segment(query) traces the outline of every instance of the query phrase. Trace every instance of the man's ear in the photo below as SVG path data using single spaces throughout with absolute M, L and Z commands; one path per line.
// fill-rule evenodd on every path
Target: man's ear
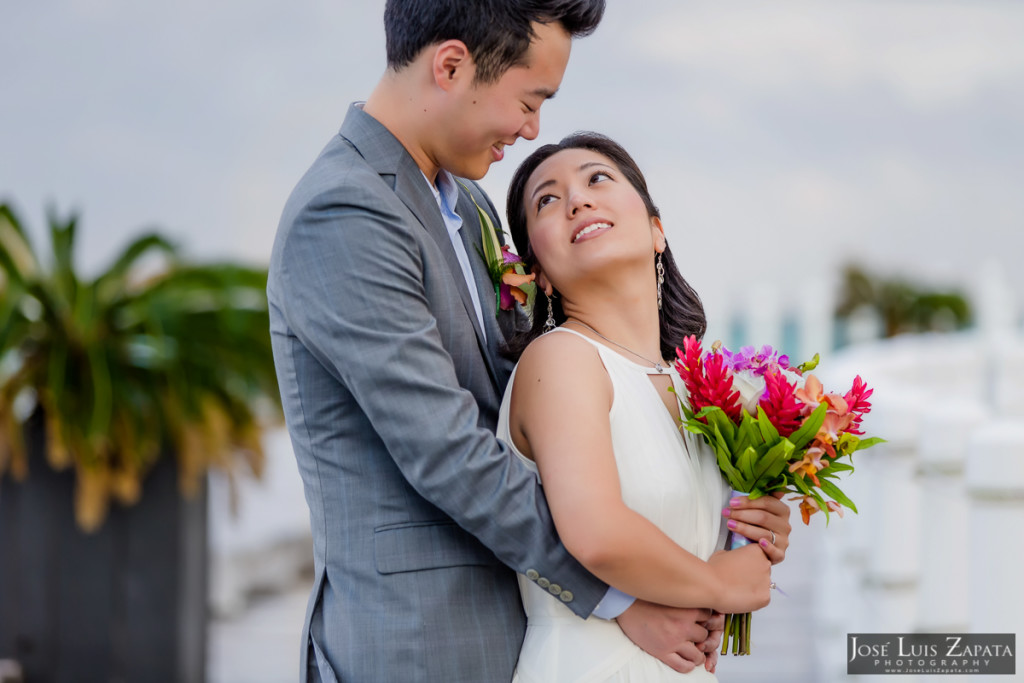
M 435 47 L 432 65 L 432 73 L 435 84 L 443 90 L 450 90 L 455 84 L 468 78 L 471 83 L 475 73 L 475 65 L 467 47 L 462 41 L 453 39 L 442 42 Z
M 667 245 L 667 242 L 664 233 L 664 229 L 660 218 L 656 217 L 651 217 L 651 223 L 652 237 L 654 241 L 655 250 L 658 254 L 664 252 Z

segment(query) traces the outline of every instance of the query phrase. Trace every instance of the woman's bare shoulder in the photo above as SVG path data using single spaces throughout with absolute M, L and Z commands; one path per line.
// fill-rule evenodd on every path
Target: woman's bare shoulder
M 548 394 L 558 387 L 558 394 L 571 387 L 573 391 L 611 391 L 611 383 L 596 347 L 586 339 L 576 334 L 564 332 L 554 332 L 543 335 L 531 342 L 521 356 L 516 374 L 517 391 L 520 386 L 542 388 Z

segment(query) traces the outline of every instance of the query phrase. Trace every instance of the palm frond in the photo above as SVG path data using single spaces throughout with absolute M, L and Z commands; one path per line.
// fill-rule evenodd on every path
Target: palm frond
M 120 251 L 106 270 L 90 282 L 80 279 L 73 264 L 77 216 L 62 221 L 52 209 L 49 214 L 52 259 L 43 267 L 14 211 L 0 205 L 0 263 L 6 278 L 0 281 L 0 469 L 18 475 L 26 471 L 21 432 L 13 411 L 14 398 L 22 391 L 33 394 L 46 420 L 47 460 L 55 468 L 74 466 L 76 474 L 75 512 L 80 526 L 91 531 L 101 525 L 112 499 L 128 505 L 139 499 L 142 478 L 157 460 L 172 451 L 177 454 L 181 489 L 188 493 L 211 466 L 229 469 L 242 457 L 257 474 L 263 465 L 258 431 L 267 406 L 280 406 L 270 344 L 265 269 L 231 263 L 183 264 L 173 243 L 155 231 L 141 235 Z M 144 259 L 153 254 L 164 258 L 146 273 L 139 273 Z
M 0 268 L 9 283 L 23 284 L 29 281 L 34 280 L 40 270 L 32 245 L 13 209 L 8 204 L 0 204 Z

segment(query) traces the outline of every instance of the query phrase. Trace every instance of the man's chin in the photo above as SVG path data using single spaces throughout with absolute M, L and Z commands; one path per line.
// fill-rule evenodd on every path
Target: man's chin
M 452 170 L 452 174 L 471 180 L 480 180 L 485 176 L 491 165 L 491 161 L 486 162 L 468 163 L 463 165 L 457 170 Z

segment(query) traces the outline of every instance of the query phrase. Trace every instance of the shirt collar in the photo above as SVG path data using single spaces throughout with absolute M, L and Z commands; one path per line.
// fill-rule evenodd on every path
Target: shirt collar
M 446 170 L 440 169 L 436 178 L 436 183 L 430 183 L 425 174 L 423 176 L 440 208 L 444 222 L 450 234 L 454 235 L 461 228 L 462 220 L 455 210 L 459 196 L 458 184 L 454 177 Z

